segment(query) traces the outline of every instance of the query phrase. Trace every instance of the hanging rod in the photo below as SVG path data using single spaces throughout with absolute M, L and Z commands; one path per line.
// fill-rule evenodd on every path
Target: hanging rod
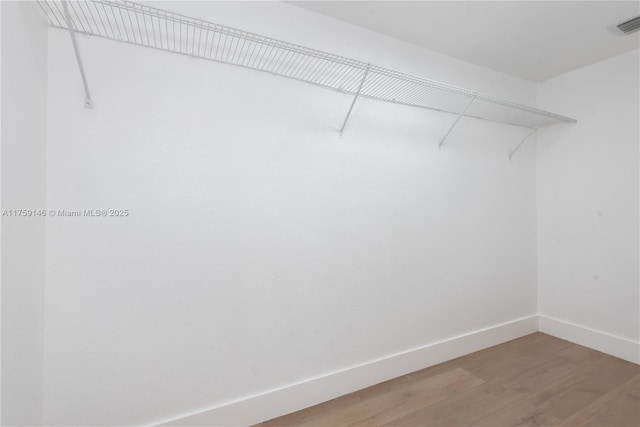
M 365 62 L 313 49 L 268 37 L 128 1 L 90 0 L 67 2 L 75 32 L 234 65 L 270 73 L 348 94 L 363 98 L 438 111 L 464 116 L 535 129 L 558 123 L 576 123 L 574 119 L 444 83 L 369 64 Z M 57 1 L 37 0 L 52 27 L 66 29 L 64 13 Z

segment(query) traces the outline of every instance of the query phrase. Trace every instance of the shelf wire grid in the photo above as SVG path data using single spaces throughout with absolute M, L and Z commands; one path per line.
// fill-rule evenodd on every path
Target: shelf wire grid
M 374 65 L 364 62 L 249 32 L 128 1 L 98 0 L 68 1 L 72 28 L 78 33 L 119 41 L 262 71 L 348 94 L 374 100 L 439 111 L 535 129 L 558 123 L 576 121 L 570 118 L 451 85 Z M 68 26 L 60 1 L 37 0 L 47 18 L 50 26 L 67 30 Z

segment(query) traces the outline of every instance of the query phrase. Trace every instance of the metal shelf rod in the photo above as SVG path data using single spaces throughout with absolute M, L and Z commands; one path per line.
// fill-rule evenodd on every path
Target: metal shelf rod
M 370 64 L 365 62 L 218 24 L 125 0 L 103 0 L 65 1 L 61 9 L 59 1 L 37 0 L 51 26 L 70 31 L 87 99 L 87 106 L 91 106 L 91 98 L 76 38 L 78 33 L 237 66 L 277 75 L 354 96 L 340 131 L 342 135 L 347 125 L 356 103 L 360 98 L 454 114 L 458 117 L 439 143 L 440 148 L 463 116 L 534 129 L 558 123 L 575 123 L 574 119 L 437 81 Z
M 464 115 L 471 105 L 476 98 L 475 94 L 469 102 L 462 112 L 459 115 L 446 133 L 441 139 L 439 143 L 438 148 L 441 148 L 447 138 L 451 132 L 455 127 L 460 120 Z
M 509 160 L 511 160 L 513 155 L 526 143 L 530 136 L 532 136 L 539 129 L 535 128 L 534 128 L 527 134 L 515 148 L 515 149 L 510 152 L 509 155 Z
M 66 0 L 62 1 L 65 16 L 65 20 L 68 28 L 77 62 L 85 92 L 85 99 L 84 106 L 88 108 L 92 108 L 92 100 L 83 64 L 80 54 L 74 30 L 74 26 L 69 12 L 69 8 Z
M 340 136 L 342 136 L 345 128 L 349 119 L 356 102 L 361 92 L 365 82 L 370 69 L 370 63 L 365 70 L 355 95 L 353 99 L 344 121 L 342 126 L 340 130 Z

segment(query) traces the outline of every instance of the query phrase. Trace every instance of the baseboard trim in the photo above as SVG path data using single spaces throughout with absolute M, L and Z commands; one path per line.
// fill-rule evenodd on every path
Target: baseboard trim
M 255 395 L 196 411 L 153 425 L 172 426 L 247 426 L 303 409 L 364 388 L 477 351 L 536 332 L 538 328 L 538 315 L 526 317 L 478 330 L 372 361 Z
M 539 315 L 539 331 L 574 343 L 600 351 L 640 365 L 640 343 L 617 336 L 583 326 L 548 316 Z

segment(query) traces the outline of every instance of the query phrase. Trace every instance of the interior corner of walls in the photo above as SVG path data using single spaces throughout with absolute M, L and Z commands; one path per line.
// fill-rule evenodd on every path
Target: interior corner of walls
M 154 423 L 152 425 L 169 426 L 219 425 L 234 426 L 252 425 L 297 411 L 391 379 L 423 369 L 496 345 L 537 332 L 538 315 L 532 315 L 475 331 L 369 362 L 272 390 L 202 410 L 166 421 Z
M 2 50 L 1 74 L 2 84 L 1 131 L 2 209 L 15 209 L 44 208 L 45 199 L 46 101 L 48 28 L 36 2 L 0 1 L 0 34 Z M 3 333 L 2 338 L 2 411 L 0 417 L 1 425 L 42 425 L 44 336 L 44 247 L 45 223 L 44 218 L 15 219 L 5 216 L 2 220 L 2 308 Z
M 614 356 L 629 361 L 633 363 L 640 364 L 640 342 L 631 340 L 570 322 L 556 318 L 544 315 L 539 315 L 539 330 L 544 333 Z

